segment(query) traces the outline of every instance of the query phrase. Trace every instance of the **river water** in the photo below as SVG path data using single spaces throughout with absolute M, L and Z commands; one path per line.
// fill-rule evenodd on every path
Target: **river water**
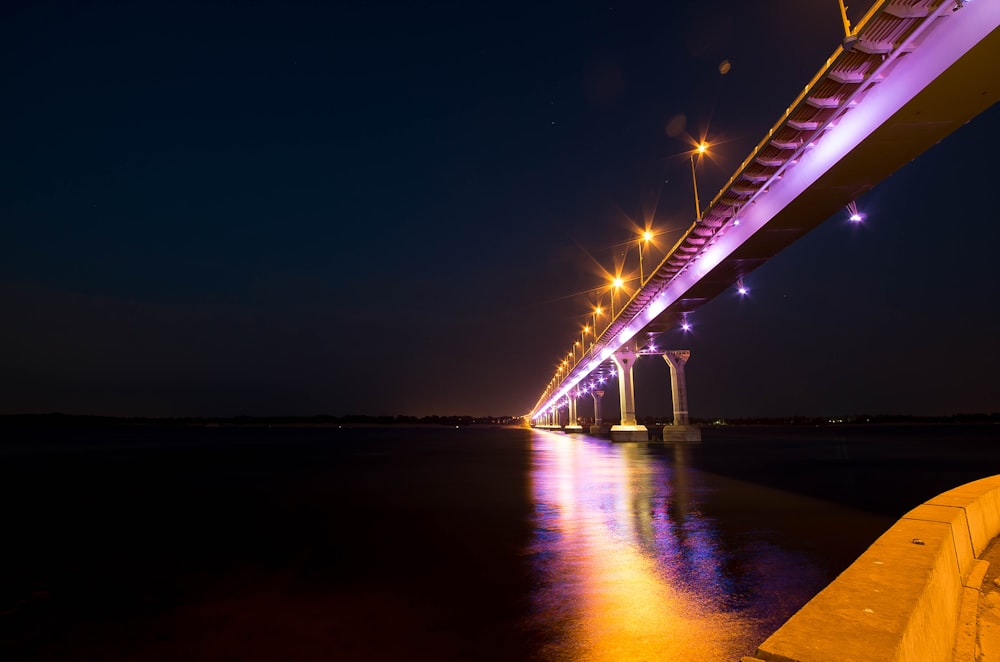
M 700 445 L 613 444 L 603 438 L 511 428 L 123 428 L 19 430 L 0 446 L 0 489 L 5 543 L 0 550 L 0 654 L 4 659 L 203 660 L 739 660 L 835 576 L 905 511 L 947 488 L 1000 471 L 1000 430 L 995 426 L 827 426 L 819 428 L 708 428 Z

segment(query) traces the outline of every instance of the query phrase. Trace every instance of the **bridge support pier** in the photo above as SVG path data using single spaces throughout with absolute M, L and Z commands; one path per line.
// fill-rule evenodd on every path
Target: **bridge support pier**
M 624 347 L 615 352 L 612 357 L 618 371 L 621 412 L 621 425 L 611 426 L 611 438 L 613 442 L 648 441 L 648 429 L 643 425 L 637 425 L 635 413 L 633 375 L 633 367 L 638 355 L 631 343 L 628 347 Z
M 662 353 L 663 358 L 669 366 L 671 381 L 672 403 L 674 415 L 673 425 L 663 427 L 663 440 L 673 442 L 701 442 L 700 428 L 690 425 L 688 413 L 688 402 L 686 388 L 685 366 L 690 356 L 690 350 L 673 350 Z
M 605 425 L 603 422 L 601 410 L 601 400 L 604 395 L 604 391 L 594 390 L 591 393 L 594 403 L 594 424 L 590 426 L 589 432 L 592 434 L 604 434 L 610 432 L 610 426 Z
M 577 407 L 577 402 L 579 394 L 579 390 L 574 390 L 567 395 L 568 401 L 568 423 L 565 429 L 566 433 L 581 432 L 583 431 L 582 426 L 578 424 Z

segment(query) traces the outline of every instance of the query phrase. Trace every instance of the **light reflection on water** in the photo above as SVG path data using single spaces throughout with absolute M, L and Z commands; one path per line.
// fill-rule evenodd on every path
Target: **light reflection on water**
M 807 563 L 762 540 L 742 540 L 740 550 L 726 549 L 716 522 L 701 509 L 714 490 L 702 473 L 686 466 L 684 445 L 675 446 L 669 461 L 650 452 L 645 444 L 614 444 L 590 438 L 536 431 L 533 436 L 533 461 L 531 482 L 536 508 L 536 533 L 530 550 L 535 578 L 530 629 L 540 633 L 539 658 L 549 660 L 735 660 L 752 652 L 774 627 L 774 588 L 758 592 L 759 580 L 773 567 L 792 568 L 809 577 L 805 584 L 821 583 Z

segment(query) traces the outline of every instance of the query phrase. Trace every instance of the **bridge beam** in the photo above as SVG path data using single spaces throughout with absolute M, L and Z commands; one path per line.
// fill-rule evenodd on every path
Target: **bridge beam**
M 611 438 L 613 442 L 648 441 L 648 432 L 645 426 L 637 424 L 635 412 L 633 376 L 633 366 L 639 355 L 630 343 L 613 353 L 611 357 L 617 368 L 618 376 L 621 413 L 621 425 L 611 426 Z
M 673 413 L 674 417 L 673 426 L 664 426 L 663 431 L 663 441 L 701 441 L 700 429 L 689 424 L 688 403 L 686 384 L 685 366 L 690 357 L 690 350 L 671 350 L 663 353 L 662 356 L 670 370 Z

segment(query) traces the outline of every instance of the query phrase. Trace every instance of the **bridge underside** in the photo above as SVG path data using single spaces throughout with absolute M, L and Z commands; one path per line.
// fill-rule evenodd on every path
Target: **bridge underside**
M 1000 30 L 994 30 L 964 57 L 940 76 L 824 174 L 811 186 L 774 216 L 772 220 L 735 250 L 733 254 L 691 287 L 685 296 L 646 327 L 645 331 L 660 332 L 676 326 L 682 312 L 692 311 L 711 299 L 867 191 L 1000 100 L 1000 76 L 996 73 L 1000 58 Z

